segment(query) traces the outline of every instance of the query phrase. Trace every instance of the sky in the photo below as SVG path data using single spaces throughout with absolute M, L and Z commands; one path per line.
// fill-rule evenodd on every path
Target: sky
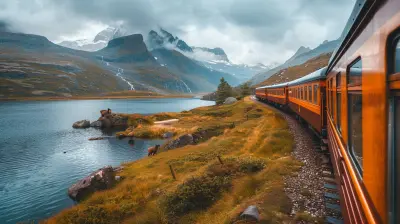
M 141 33 L 146 35 L 149 30 L 161 27 L 167 30 L 192 46 L 205 47 L 222 47 L 232 62 L 251 64 L 262 63 L 268 65 L 274 63 L 281 63 L 291 57 L 300 46 L 315 48 L 325 40 L 333 40 L 339 37 L 351 13 L 355 0 L 0 0 L 0 29 L 6 29 L 10 31 L 42 35 L 54 42 L 59 42 L 64 40 L 91 39 L 100 31 L 110 25 L 122 24 L 132 33 Z

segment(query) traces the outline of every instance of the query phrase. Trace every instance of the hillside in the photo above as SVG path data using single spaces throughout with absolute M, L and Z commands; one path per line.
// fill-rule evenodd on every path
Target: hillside
M 326 66 L 328 64 L 331 54 L 332 53 L 326 53 L 328 54 L 323 54 L 311 59 L 300 65 L 290 67 L 279 71 L 274 74 L 266 80 L 258 84 L 253 86 L 254 87 L 277 84 L 294 80 L 300 78 L 317 70 L 321 68 Z
M 302 165 L 291 156 L 293 145 L 293 137 L 283 116 L 251 101 L 247 98 L 235 104 L 231 105 L 204 107 L 180 113 L 164 113 L 140 118 L 148 121 L 169 118 L 178 118 L 180 121 L 164 128 L 179 134 L 192 133 L 202 130 L 209 134 L 197 144 L 166 150 L 164 145 L 161 153 L 134 162 L 126 163 L 120 175 L 123 180 L 111 189 L 95 193 L 79 204 L 62 212 L 43 223 L 95 223 L 99 224 L 110 223 L 234 223 L 242 211 L 249 205 L 257 205 L 260 211 L 261 223 L 292 223 L 297 217 L 291 215 L 292 202 L 285 192 L 285 178 L 299 170 Z M 137 134 L 141 129 L 151 130 L 145 133 L 162 132 L 161 128 L 149 125 L 141 125 L 134 129 Z M 171 176 L 170 165 L 174 171 L 176 179 Z M 130 115 L 132 120 L 136 115 Z
M 302 64 L 309 60 L 322 54 L 331 53 L 335 50 L 339 42 L 338 40 L 334 40 L 332 41 L 325 41 L 317 47 L 314 49 L 304 48 L 306 47 L 301 46 L 295 54 L 283 64 L 271 69 L 267 70 L 265 70 L 253 76 L 250 81 L 254 85 L 256 85 L 266 80 L 274 74 L 278 72 L 283 69 Z
M 178 52 L 166 49 L 158 49 L 153 52 L 148 51 L 142 35 L 138 34 L 116 38 L 110 41 L 104 49 L 94 52 L 79 51 L 54 44 L 42 36 L 16 33 L 0 32 L 0 98 L 55 96 L 62 97 L 85 96 L 98 96 L 108 92 L 115 92 L 129 90 L 149 91 L 161 94 L 170 94 L 215 91 L 220 77 L 224 77 L 233 84 L 237 84 L 239 80 L 228 74 L 211 70 Z M 157 55 L 160 61 L 153 54 Z

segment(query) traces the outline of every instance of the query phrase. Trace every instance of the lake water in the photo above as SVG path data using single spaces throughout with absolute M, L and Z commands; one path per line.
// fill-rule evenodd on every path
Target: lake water
M 164 142 L 161 140 L 145 140 L 135 139 L 135 145 L 128 144 L 128 139 L 120 140 L 113 138 L 106 138 L 106 140 L 88 141 L 88 137 L 105 136 L 113 136 L 115 132 L 107 132 L 93 128 L 85 129 L 72 129 L 73 122 L 84 119 L 97 120 L 100 115 L 99 110 L 110 108 L 115 112 L 128 113 L 138 113 L 177 112 L 201 106 L 207 106 L 215 103 L 196 99 L 146 99 L 144 100 L 99 100 L 12 102 L 0 102 L 0 219 L 0 223 L 15 223 L 20 221 L 37 220 L 43 219 L 55 214 L 61 210 L 74 204 L 67 196 L 67 190 L 69 186 L 98 168 L 108 165 L 116 166 L 123 162 L 139 159 L 147 155 L 147 147 Z

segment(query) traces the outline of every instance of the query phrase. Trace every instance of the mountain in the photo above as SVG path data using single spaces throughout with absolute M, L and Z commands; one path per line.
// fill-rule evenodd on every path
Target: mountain
M 260 63 L 255 65 L 237 64 L 232 63 L 223 49 L 218 47 L 214 48 L 198 47 L 194 46 L 190 46 L 184 41 L 165 30 L 161 28 L 159 32 L 152 30 L 149 32 L 148 37 L 146 44 L 150 50 L 163 48 L 168 49 L 172 49 L 178 51 L 187 57 L 193 60 L 197 61 L 197 63 L 207 68 L 211 71 L 217 72 L 221 72 L 229 75 L 233 77 L 237 82 L 235 83 L 242 83 L 247 81 L 251 78 L 256 74 L 266 69 L 270 68 L 270 66 L 266 66 Z M 233 85 L 237 85 L 235 84 L 231 83 Z
M 91 55 L 87 52 L 74 50 L 54 44 L 44 37 L 36 35 L 0 32 L 0 90 L 1 97 L 54 96 L 64 96 L 96 94 L 126 89 L 124 82 L 116 77 L 113 72 L 103 69 L 98 61 Z
M 126 36 L 128 32 L 122 27 L 107 27 L 107 28 L 98 33 L 93 40 L 86 39 L 71 41 L 63 41 L 59 43 L 58 44 L 58 45 L 77 50 L 89 51 L 91 52 L 99 50 L 107 46 L 108 42 L 113 39 L 124 36 Z
M 317 70 L 324 67 L 328 64 L 331 54 L 332 53 L 324 53 L 320 55 L 309 60 L 302 64 L 294 66 L 289 67 L 281 70 L 277 72 L 267 79 L 260 83 L 259 83 L 255 86 L 254 87 L 277 84 L 294 80 L 300 78 Z
M 279 71 L 286 68 L 302 64 L 309 60 L 322 54 L 330 53 L 334 51 L 338 45 L 339 44 L 339 40 L 334 40 L 332 41 L 325 41 L 317 47 L 315 49 L 309 50 L 306 48 L 302 47 L 289 59 L 283 64 L 268 70 L 265 70 L 259 73 L 252 77 L 250 81 L 254 85 L 266 80 L 274 74 Z

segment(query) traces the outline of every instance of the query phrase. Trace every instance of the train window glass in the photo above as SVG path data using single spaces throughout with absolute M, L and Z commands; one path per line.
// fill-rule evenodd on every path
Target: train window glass
M 341 93 L 339 92 L 337 92 L 337 105 L 336 103 L 337 111 L 337 118 L 336 123 L 337 121 L 337 127 L 340 133 L 341 131 Z
M 329 84 L 330 82 L 330 89 L 329 93 L 330 97 L 329 95 L 330 101 L 330 106 L 329 104 L 330 110 L 330 114 L 333 119 L 333 110 L 334 112 L 333 107 L 333 84 L 332 86 L 333 82 L 333 79 L 330 79 Z
M 348 74 L 348 85 L 354 86 L 357 85 L 361 85 L 362 67 L 362 63 L 361 59 L 357 59 L 350 67 Z
M 362 145 L 362 95 L 360 94 L 348 93 L 349 109 L 349 143 L 351 154 L 355 160 L 360 169 L 362 169 L 363 162 Z
M 348 95 L 348 111 L 349 127 L 348 131 L 349 139 L 349 147 L 350 153 L 359 169 L 362 175 L 363 160 L 362 143 L 362 96 L 361 91 L 354 91 L 349 88 Z M 349 66 L 348 71 L 348 85 L 351 86 L 357 85 L 358 86 L 362 85 L 362 61 L 360 57 L 353 63 Z
M 312 102 L 312 89 L 311 85 L 309 86 L 308 87 L 308 95 L 309 93 L 308 100 L 310 102 Z
M 340 91 L 341 85 L 341 74 L 339 73 L 336 77 L 336 86 L 337 90 L 336 99 L 336 110 L 337 108 L 336 115 L 337 113 L 336 123 L 338 131 L 341 132 L 341 98 L 341 89 Z
M 318 85 L 314 85 L 313 88 L 313 102 L 314 104 L 318 104 L 317 97 L 318 99 Z
M 394 70 L 396 70 L 393 72 L 398 73 L 400 72 L 400 41 L 398 40 L 396 45 L 395 54 L 395 65 L 394 68 L 395 66 Z

